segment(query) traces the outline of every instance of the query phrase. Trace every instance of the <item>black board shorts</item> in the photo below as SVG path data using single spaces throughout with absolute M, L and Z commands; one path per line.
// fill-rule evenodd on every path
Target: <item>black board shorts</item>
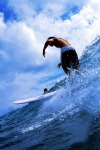
M 61 57 L 62 63 L 62 68 L 64 69 L 65 73 L 68 73 L 69 69 L 69 68 L 78 69 L 79 65 L 79 60 L 77 54 L 75 50 L 68 50 L 64 52 L 63 52 Z

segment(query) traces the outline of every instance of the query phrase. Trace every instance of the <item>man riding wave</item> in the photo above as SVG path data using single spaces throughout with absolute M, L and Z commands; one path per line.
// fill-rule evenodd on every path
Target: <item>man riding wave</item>
M 43 55 L 45 58 L 45 51 L 48 46 L 54 46 L 61 49 L 61 61 L 58 65 L 59 69 L 61 65 L 63 69 L 66 74 L 70 76 L 70 69 L 71 67 L 76 70 L 77 74 L 78 72 L 79 64 L 79 60 L 77 54 L 75 50 L 67 40 L 60 38 L 53 37 L 49 37 L 45 43 L 44 46 L 43 51 Z

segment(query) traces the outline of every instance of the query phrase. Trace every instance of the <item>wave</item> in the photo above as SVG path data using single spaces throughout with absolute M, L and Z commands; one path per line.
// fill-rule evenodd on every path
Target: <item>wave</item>
M 99 140 L 98 139 L 99 134 L 96 133 L 100 131 L 99 128 L 100 120 L 99 122 L 100 106 L 100 61 L 100 37 L 97 38 L 91 45 L 87 47 L 80 61 L 80 69 L 81 75 L 75 75 L 74 71 L 72 72 L 72 76 L 63 80 L 59 82 L 53 87 L 49 90 L 51 91 L 59 89 L 59 92 L 52 98 L 45 101 L 45 100 L 32 103 L 25 106 L 9 113 L 1 117 L 0 116 L 2 127 L 2 133 L 1 142 L 2 140 L 1 148 L 9 150 L 14 149 L 14 150 L 31 149 L 69 149 L 80 148 L 87 149 L 92 148 L 91 144 L 98 147 L 99 145 L 93 141 Z

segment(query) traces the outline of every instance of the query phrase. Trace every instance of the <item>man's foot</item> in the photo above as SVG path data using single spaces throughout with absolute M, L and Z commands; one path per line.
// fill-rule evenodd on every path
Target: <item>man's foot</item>
M 78 71 L 77 69 L 75 73 L 82 76 L 82 75 L 79 71 L 79 69 Z
M 69 72 L 68 70 L 67 75 L 70 76 L 70 71 Z

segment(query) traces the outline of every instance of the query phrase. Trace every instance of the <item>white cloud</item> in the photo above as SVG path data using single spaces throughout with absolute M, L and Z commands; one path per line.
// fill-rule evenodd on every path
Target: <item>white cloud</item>
M 4 18 L 3 13 L 0 13 L 0 34 L 2 38 L 3 36 L 3 31 L 6 29 L 6 25 L 3 21 Z
M 2 76 L 2 81 L 0 85 L 2 94 L 1 97 L 5 97 L 5 102 L 9 101 L 11 104 L 12 99 L 19 98 L 31 97 L 32 95 L 36 95 L 40 93 L 46 86 L 50 88 L 54 83 L 54 81 L 59 79 L 60 75 L 63 75 L 63 71 L 57 70 L 57 63 L 59 63 L 59 57 L 60 50 L 55 48 L 48 47 L 46 51 L 46 59 L 42 55 L 42 51 L 43 45 L 45 41 L 48 36 L 55 36 L 62 37 L 69 40 L 77 50 L 80 57 L 84 49 L 99 33 L 100 36 L 100 26 L 99 28 L 100 21 L 99 17 L 100 11 L 100 3 L 98 0 L 94 1 L 95 0 L 91 0 L 83 1 L 85 0 L 76 1 L 72 0 L 66 2 L 65 0 L 61 1 L 56 0 L 52 1 L 41 0 L 41 6 L 39 0 L 33 2 L 33 1 L 24 0 L 20 1 L 16 0 L 9 0 L 9 6 L 12 7 L 17 14 L 20 19 L 18 22 L 9 20 L 6 24 L 3 20 L 3 16 L 1 12 L 0 17 L 0 43 L 1 41 L 0 48 L 0 58 L 3 58 L 1 65 L 6 64 L 6 75 Z M 80 8 L 82 8 L 78 14 L 73 14 L 70 19 L 63 20 L 60 16 L 68 11 L 67 7 L 69 7 L 68 9 L 73 8 L 74 5 L 76 5 Z M 41 11 L 37 9 L 41 7 Z M 54 80 L 53 77 L 57 78 Z M 48 79 L 51 77 L 53 79 Z M 3 99 L 1 102 L 3 103 Z M 9 91 L 8 89 L 9 86 Z
M 14 1 L 12 0 L 8 0 L 8 7 L 12 8 L 17 15 L 18 18 L 20 19 L 20 18 L 24 20 L 31 17 L 35 15 L 36 13 L 34 9 L 34 7 L 33 9 L 29 0 L 20 0 L 22 1 L 18 0 L 14 0 Z
M 96 16 L 93 8 L 88 5 L 88 6 L 83 8 L 80 12 L 81 13 L 72 16 L 70 22 L 71 22 L 70 25 L 72 25 L 72 28 L 69 29 L 71 29 L 70 31 L 71 35 L 70 33 L 70 38 L 71 40 L 71 36 L 75 38 L 72 38 L 72 42 L 78 51 L 78 55 L 79 54 L 81 55 L 83 50 L 84 50 L 86 46 L 90 44 L 96 37 L 96 36 L 100 35 L 100 25 L 99 27 L 100 21 L 98 17 L 96 13 Z
M 31 18 L 32 18 L 38 14 L 39 13 L 41 13 L 41 9 L 48 17 L 48 15 L 54 18 L 58 18 L 59 17 L 63 14 L 66 13 L 75 6 L 79 7 L 80 8 L 84 5 L 86 5 L 87 4 L 89 0 L 86 1 L 82 0 L 75 0 L 77 1 L 72 0 L 68 1 L 64 0 L 60 1 L 62 0 L 40 0 L 42 1 L 38 0 L 20 0 L 22 1 L 18 0 L 8 0 L 8 4 L 10 8 L 11 7 L 17 14 L 19 19 L 28 20 Z

